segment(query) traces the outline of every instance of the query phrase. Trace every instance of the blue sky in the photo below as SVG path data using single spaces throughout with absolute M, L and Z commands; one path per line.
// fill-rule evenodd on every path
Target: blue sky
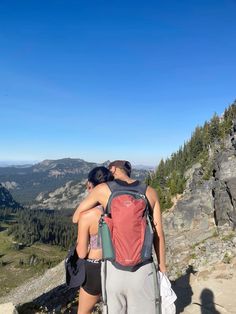
M 188 139 L 196 126 L 211 118 L 214 113 L 221 114 L 236 98 L 236 17 L 236 0 L 130 1 L 92 1 L 28 0 L 20 1 L 2 0 L 0 6 L 0 160 L 23 161 L 69 157 L 82 158 L 89 161 L 101 161 L 117 159 L 128 159 L 138 164 L 156 165 L 161 158 L 168 156 Z

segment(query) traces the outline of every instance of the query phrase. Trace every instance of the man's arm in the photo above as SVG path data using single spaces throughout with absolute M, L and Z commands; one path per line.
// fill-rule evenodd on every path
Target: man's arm
M 96 186 L 88 195 L 80 204 L 76 209 L 74 214 L 72 218 L 73 223 L 78 223 L 80 214 L 81 213 L 94 207 L 98 204 L 96 189 Z
M 92 190 L 88 195 L 80 204 L 76 209 L 72 219 L 73 223 L 78 223 L 79 219 L 79 215 L 83 212 L 93 208 L 97 205 L 100 204 L 105 208 L 106 202 L 106 194 L 109 193 L 109 189 L 107 185 L 108 184 L 103 183 L 98 185 L 94 188 Z
M 166 272 L 165 248 L 165 241 L 163 229 L 162 222 L 161 210 L 159 200 L 157 194 L 157 193 L 153 188 L 149 187 L 148 186 L 147 194 L 150 204 L 153 209 L 153 221 L 155 229 L 154 238 L 154 248 L 158 259 L 159 267 L 161 272 Z

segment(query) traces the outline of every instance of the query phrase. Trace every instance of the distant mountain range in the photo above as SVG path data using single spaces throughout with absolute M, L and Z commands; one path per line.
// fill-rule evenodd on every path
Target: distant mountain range
M 154 171 L 155 170 L 155 166 L 150 166 L 139 164 L 133 166 L 134 169 L 143 170 Z
M 26 206 L 29 206 L 33 208 L 48 208 L 53 209 L 74 208 L 75 204 L 77 204 L 81 197 L 85 192 L 85 181 L 90 170 L 96 166 L 101 165 L 108 166 L 109 160 L 101 164 L 93 162 L 88 162 L 81 159 L 63 158 L 65 159 L 53 160 L 45 160 L 34 165 L 20 166 L 21 165 L 14 166 L 0 167 L 0 182 L 2 186 L 9 190 L 16 201 Z M 145 169 L 139 169 L 133 168 L 132 177 L 143 181 L 147 176 L 150 171 Z
M 29 167 L 36 163 L 37 162 L 31 161 L 2 161 L 4 160 L 0 161 L 0 167 Z

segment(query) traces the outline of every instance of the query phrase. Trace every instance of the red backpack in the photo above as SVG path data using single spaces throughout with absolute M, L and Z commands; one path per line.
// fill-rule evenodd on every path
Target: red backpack
M 100 220 L 99 227 L 101 235 L 103 251 L 103 258 L 106 260 L 111 260 L 117 268 L 125 270 L 133 271 L 146 262 L 149 262 L 152 258 L 153 230 L 149 216 L 149 204 L 145 194 L 147 186 L 137 181 L 131 184 L 127 184 L 124 182 L 115 181 L 107 182 L 107 183 L 112 193 L 111 194 L 105 211 Z

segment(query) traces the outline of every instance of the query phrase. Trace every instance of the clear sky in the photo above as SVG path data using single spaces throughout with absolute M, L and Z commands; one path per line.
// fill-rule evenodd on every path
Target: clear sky
M 173 1 L 89 0 L 26 0 L 22 1 L 2 0 L 0 4 L 0 160 L 38 160 L 71 157 L 100 162 L 109 159 L 128 159 L 138 164 L 156 165 L 161 157 L 166 157 L 179 148 L 191 135 L 195 127 L 210 119 L 214 113 L 220 114 L 236 99 L 236 0 L 179 0 Z

